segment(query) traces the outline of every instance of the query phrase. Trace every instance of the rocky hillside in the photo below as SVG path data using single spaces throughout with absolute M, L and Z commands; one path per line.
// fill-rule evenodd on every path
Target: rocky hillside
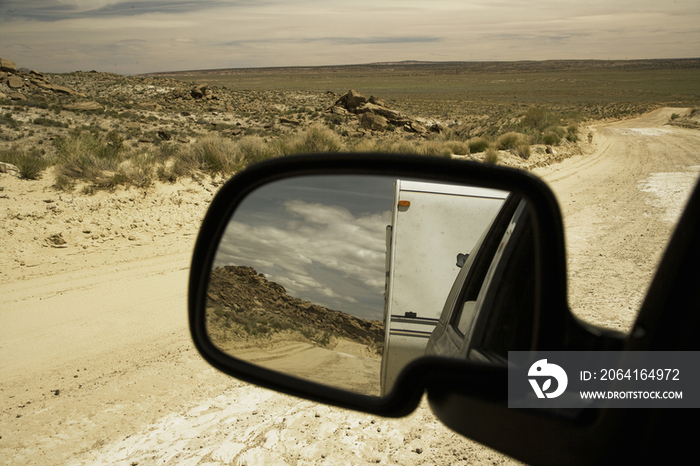
M 328 309 L 288 295 L 284 287 L 267 279 L 250 267 L 240 266 L 226 266 L 213 270 L 208 291 L 208 324 L 210 332 L 218 343 L 235 339 L 248 339 L 252 337 L 266 337 L 278 333 L 297 334 L 324 346 L 329 346 L 335 338 L 344 338 L 353 340 L 379 351 L 384 341 L 384 327 L 382 322 L 365 320 L 337 311 Z

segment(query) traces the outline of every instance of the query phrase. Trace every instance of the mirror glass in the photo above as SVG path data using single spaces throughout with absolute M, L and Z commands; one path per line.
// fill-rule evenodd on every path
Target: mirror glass
M 513 215 L 524 203 L 512 193 L 475 186 L 462 186 L 378 176 L 356 175 L 319 175 L 288 178 L 264 185 L 247 196 L 233 214 L 217 249 L 207 296 L 207 330 L 214 344 L 226 353 L 265 368 L 365 395 L 380 396 L 389 393 L 399 372 L 411 361 L 426 354 L 496 361 L 476 340 L 494 338 L 487 321 L 512 321 L 506 318 L 486 319 L 491 298 L 478 290 L 506 275 L 491 264 L 497 255 L 490 244 L 501 243 L 508 230 L 514 230 Z

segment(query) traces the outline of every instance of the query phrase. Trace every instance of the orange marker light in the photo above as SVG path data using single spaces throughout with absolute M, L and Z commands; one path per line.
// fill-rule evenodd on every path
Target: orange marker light
M 403 201 L 399 201 L 398 204 L 399 207 L 409 207 L 410 205 L 410 201 L 402 200 Z

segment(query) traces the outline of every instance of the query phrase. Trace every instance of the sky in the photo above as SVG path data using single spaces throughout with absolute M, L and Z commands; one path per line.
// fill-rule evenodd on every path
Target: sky
M 700 0 L 587 0 L 470 1 L 452 0 L 363 0 L 359 1 L 341 0 L 157 0 L 135 1 L 107 0 L 0 0 L 0 57 L 12 60 L 19 66 L 46 72 L 99 71 L 133 74 L 164 71 L 252 67 L 337 65 L 409 60 L 430 61 L 511 61 L 518 60 L 688 58 L 700 56 Z
M 288 295 L 306 300 L 334 310 L 338 310 L 366 319 L 381 320 L 383 316 L 385 277 L 386 228 L 390 223 L 395 178 L 372 176 L 306 176 L 271 183 L 250 194 L 235 211 L 218 248 L 214 266 L 237 265 L 250 266 L 270 280 L 285 287 Z

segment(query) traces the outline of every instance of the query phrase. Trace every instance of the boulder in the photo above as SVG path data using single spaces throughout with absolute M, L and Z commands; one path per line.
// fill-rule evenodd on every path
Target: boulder
M 23 87 L 24 85 L 24 79 L 19 76 L 13 75 L 15 76 L 10 76 L 7 81 L 7 85 L 12 89 L 19 89 Z
M 168 141 L 172 139 L 172 134 L 166 131 L 162 130 L 159 130 L 157 134 L 160 139 L 166 141 Z
M 345 108 L 334 105 L 327 110 L 332 114 L 339 115 L 346 115 L 349 113 L 348 112 Z
M 33 78 L 31 79 L 30 80 L 30 84 L 31 83 L 38 87 L 42 89 L 49 90 L 53 90 L 54 86 L 51 84 L 42 79 Z
M 369 100 L 369 104 L 370 103 L 383 107 L 387 107 L 387 104 L 382 100 L 374 96 L 370 96 Z
M 383 116 L 389 120 L 398 120 L 401 116 L 399 112 L 368 102 L 362 105 L 356 109 L 356 114 L 362 114 L 370 112 L 374 114 Z
M 19 171 L 20 171 L 18 167 L 12 164 L 3 162 L 0 162 L 0 173 L 4 173 L 15 172 L 19 173 Z
M 301 123 L 298 121 L 289 119 L 282 117 L 281 116 L 279 120 L 281 124 L 282 123 L 294 125 L 298 125 Z
M 15 63 L 11 60 L 5 59 L 0 58 L 0 70 L 8 72 L 17 72 L 17 68 Z
M 404 126 L 404 129 L 409 132 L 420 133 L 426 133 L 427 129 L 421 124 L 417 122 L 413 121 L 409 124 Z
M 196 99 L 201 99 L 206 97 L 208 92 L 208 85 L 206 84 L 198 84 L 200 85 L 195 85 L 190 92 L 191 96 Z
M 362 115 L 360 122 L 362 126 L 370 130 L 383 131 L 387 128 L 388 124 L 387 119 L 380 115 L 376 115 L 372 113 L 366 113 Z
M 52 85 L 51 88 L 54 91 L 65 94 L 70 95 L 84 97 L 86 97 L 86 95 L 73 90 L 64 86 L 54 85 Z
M 103 109 L 102 105 L 97 102 L 91 101 L 87 102 L 80 102 L 69 104 L 63 105 L 63 109 L 67 110 L 80 111 L 91 111 Z
M 336 101 L 335 106 L 343 107 L 349 111 L 354 113 L 357 108 L 361 105 L 367 102 L 367 99 L 360 94 L 356 90 L 351 90 L 342 96 Z
M 440 123 L 436 123 L 430 127 L 430 131 L 433 132 L 440 134 L 446 132 L 448 128 L 444 124 Z
M 19 100 L 23 101 L 28 99 L 21 93 L 17 92 L 13 92 L 9 94 L 10 99 L 13 100 Z

